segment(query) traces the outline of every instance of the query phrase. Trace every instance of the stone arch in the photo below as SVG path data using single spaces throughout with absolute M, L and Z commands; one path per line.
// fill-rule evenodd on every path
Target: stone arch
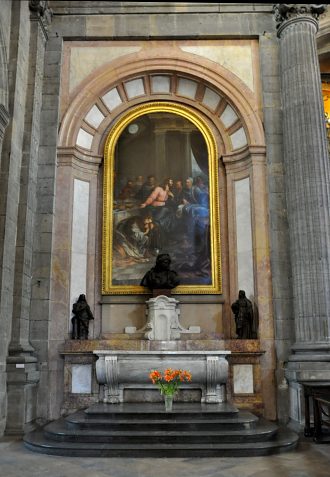
M 264 145 L 264 134 L 253 93 L 237 76 L 221 66 L 201 57 L 194 61 L 195 55 L 180 52 L 174 59 L 159 55 L 153 57 L 145 53 L 137 55 L 128 55 L 100 68 L 86 79 L 74 90 L 69 107 L 63 117 L 59 135 L 59 147 L 76 147 L 86 154 L 101 155 L 105 137 L 110 126 L 123 112 L 136 105 L 151 100 L 168 100 L 192 106 L 207 118 L 214 125 L 214 129 L 219 132 L 223 143 L 222 153 L 227 154 L 248 146 Z M 157 89 L 152 89 L 155 78 L 160 79 Z M 169 87 L 165 86 L 167 77 Z M 159 85 L 163 81 L 163 90 Z

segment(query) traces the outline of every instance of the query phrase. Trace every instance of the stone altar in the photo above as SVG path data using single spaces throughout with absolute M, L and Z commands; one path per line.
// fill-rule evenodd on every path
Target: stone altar
M 96 365 L 96 374 L 98 383 L 104 386 L 103 403 L 124 403 L 124 390 L 128 388 L 135 389 L 155 389 L 148 378 L 151 370 L 156 369 L 163 371 L 169 367 L 189 370 L 193 376 L 192 383 L 181 386 L 191 389 L 195 388 L 201 389 L 201 403 L 221 403 L 226 401 L 226 384 L 228 376 L 228 364 L 226 357 L 232 352 L 228 351 L 170 351 L 166 350 L 152 351 L 101 350 L 92 351 L 98 358 Z

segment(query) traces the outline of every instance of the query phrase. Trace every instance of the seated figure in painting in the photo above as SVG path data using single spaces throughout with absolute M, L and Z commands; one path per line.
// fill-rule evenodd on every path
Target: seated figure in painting
M 142 279 L 140 284 L 152 290 L 159 289 L 167 289 L 169 290 L 179 285 L 180 281 L 178 275 L 176 271 L 170 269 L 171 259 L 168 253 L 158 254 L 156 261 L 156 265 L 147 272 Z
M 72 312 L 74 315 L 71 320 L 72 322 L 72 339 L 87 340 L 89 332 L 89 321 L 94 319 L 94 317 L 87 302 L 84 294 L 81 294 L 78 299 L 76 303 L 73 304 Z
M 169 184 L 167 179 L 162 184 L 156 187 L 148 197 L 140 206 L 140 208 L 147 208 L 149 214 L 153 217 L 153 221 L 160 226 L 164 234 L 168 234 L 172 231 L 175 226 L 175 215 L 168 202 L 169 198 Z
M 155 188 L 156 186 L 156 179 L 154 175 L 149 175 L 146 180 L 135 194 L 136 199 L 140 200 L 143 202 L 146 200 Z

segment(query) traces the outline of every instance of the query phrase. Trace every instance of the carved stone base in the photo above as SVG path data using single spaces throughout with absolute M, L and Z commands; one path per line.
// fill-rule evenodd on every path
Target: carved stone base
M 183 328 L 179 322 L 180 311 L 178 307 L 179 301 L 164 295 L 160 295 L 155 298 L 151 298 L 146 302 L 147 308 L 146 312 L 147 318 L 147 323 L 142 329 L 138 330 L 134 327 L 125 327 L 125 334 L 144 333 L 145 338 L 149 340 L 159 340 L 163 341 L 176 340 L 180 339 L 181 333 L 188 333 L 197 334 L 201 331 L 199 326 L 192 326 L 187 329 Z
M 106 403 L 124 403 L 124 389 L 152 389 L 156 387 L 150 382 L 149 374 L 154 368 L 163 371 L 169 367 L 176 369 L 186 369 L 192 373 L 192 382 L 181 387 L 184 388 L 201 390 L 201 403 L 221 403 L 226 401 L 226 385 L 228 374 L 228 363 L 226 358 L 231 351 L 121 351 L 97 350 L 93 352 L 99 358 L 96 364 L 96 372 L 98 383 L 104 386 L 104 391 L 101 400 Z

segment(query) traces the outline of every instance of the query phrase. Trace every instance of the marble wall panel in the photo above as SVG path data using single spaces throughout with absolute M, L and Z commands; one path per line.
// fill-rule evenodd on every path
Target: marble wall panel
M 103 102 L 104 102 L 110 111 L 111 111 L 117 107 L 122 103 L 122 100 L 118 92 L 117 88 L 114 88 L 109 91 L 103 96 L 102 97 Z
M 230 136 L 230 137 L 234 151 L 235 150 L 247 145 L 247 140 L 244 128 L 240 128 L 231 135 Z
M 208 88 L 205 88 L 204 96 L 202 101 L 203 103 L 204 104 L 212 110 L 214 111 L 217 107 L 221 99 L 220 95 L 218 94 L 214 91 Z
M 236 113 L 231 106 L 227 105 L 225 109 L 221 115 L 220 118 L 226 128 L 229 128 L 238 118 L 237 114 Z
M 82 147 L 86 149 L 91 149 L 92 142 L 93 140 L 93 136 L 86 131 L 84 129 L 80 128 L 78 134 L 76 142 L 77 145 Z
M 180 78 L 178 84 L 177 93 L 180 95 L 188 97 L 194 99 L 196 94 L 198 84 L 194 81 L 189 80 L 184 78 Z
M 85 119 L 88 123 L 96 129 L 97 129 L 105 117 L 98 107 L 95 104 L 90 110 L 86 116 Z
M 72 309 L 72 304 L 77 300 L 80 294 L 86 294 L 87 259 L 88 222 L 89 202 L 89 182 L 76 179 L 74 179 L 74 189 L 73 206 L 72 227 L 71 250 L 71 267 L 70 290 L 70 306 Z
M 170 83 L 170 76 L 152 76 L 151 79 L 151 89 L 153 93 L 169 93 L 170 91 L 171 84 Z
M 98 41 L 98 44 L 94 46 L 88 46 L 83 42 L 72 42 L 71 45 L 70 58 L 69 89 L 71 91 L 84 79 L 93 71 L 102 65 L 108 63 L 126 55 L 137 52 L 142 48 L 139 46 L 126 46 L 122 44 L 120 46 L 101 44 Z
M 140 96 L 145 94 L 144 84 L 142 78 L 138 78 L 127 82 L 125 82 L 125 87 L 128 98 L 131 99 L 135 97 Z
M 222 42 L 220 49 L 218 45 L 206 44 L 184 45 L 180 46 L 181 50 L 204 57 L 226 68 L 236 74 L 253 92 L 254 88 L 253 67 L 253 57 L 251 45 L 251 42 L 243 43 L 239 45 L 237 43 L 237 39 L 234 46 L 230 41 Z
M 235 181 L 235 203 L 236 225 L 237 266 L 237 271 L 238 289 L 245 290 L 247 297 L 254 297 L 254 280 L 253 257 L 252 231 L 251 220 L 250 179 L 249 178 L 245 178 L 241 180 Z
M 234 394 L 251 394 L 254 392 L 253 371 L 253 364 L 240 364 L 233 366 L 233 386 Z
M 72 365 L 72 373 L 71 392 L 76 394 L 77 393 L 91 393 L 92 387 L 92 364 L 86 364 L 84 365 Z

